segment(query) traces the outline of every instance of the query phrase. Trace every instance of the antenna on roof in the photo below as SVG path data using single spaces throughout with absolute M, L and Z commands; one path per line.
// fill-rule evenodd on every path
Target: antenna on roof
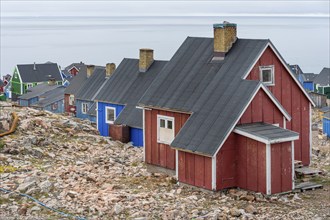
M 36 70 L 36 63 L 34 62 L 33 70 Z

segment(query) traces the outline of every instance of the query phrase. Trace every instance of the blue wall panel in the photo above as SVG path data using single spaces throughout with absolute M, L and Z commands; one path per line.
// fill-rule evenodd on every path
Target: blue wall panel
M 106 115 L 105 109 L 107 106 L 116 108 L 116 117 L 118 117 L 118 116 L 123 109 L 124 107 L 124 105 L 119 105 L 108 103 L 101 102 L 97 102 L 97 119 L 98 129 L 99 131 L 102 136 L 109 136 L 109 124 L 106 123 Z
M 305 82 L 304 81 L 303 86 L 306 90 L 313 91 L 314 91 L 314 86 L 313 82 Z
M 64 100 L 61 100 L 56 102 L 58 107 L 56 108 L 58 109 L 53 110 L 52 108 L 52 104 L 49 105 L 44 108 L 44 110 L 45 110 L 55 113 L 63 113 L 64 111 Z
M 325 135 L 326 133 L 329 138 L 330 136 L 330 119 L 326 118 L 323 118 L 323 132 Z
M 130 127 L 130 141 L 133 142 L 133 146 L 135 146 L 142 147 L 143 145 L 143 129 L 135 128 Z
M 19 99 L 18 102 L 18 103 L 20 106 L 24 106 L 27 107 L 29 103 L 28 100 Z
M 88 108 L 89 110 L 93 103 L 94 102 L 90 101 L 76 100 L 76 117 L 83 119 L 89 119 L 89 115 L 87 114 L 82 113 L 82 103 L 86 103 L 88 104 Z

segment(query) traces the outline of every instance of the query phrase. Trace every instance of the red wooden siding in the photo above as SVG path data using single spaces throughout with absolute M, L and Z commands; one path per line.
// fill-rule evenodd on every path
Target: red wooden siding
M 74 76 L 76 76 L 79 71 L 75 68 L 73 68 L 70 70 L 70 74 Z
M 309 142 L 310 144 L 309 125 L 309 102 L 308 100 L 282 64 L 271 49 L 267 48 L 264 53 L 257 62 L 249 74 L 247 79 L 252 80 L 260 80 L 259 70 L 259 66 L 271 65 L 275 65 L 275 85 L 268 87 L 270 90 L 283 106 L 292 117 L 292 120 L 286 124 L 287 129 L 292 129 L 300 134 L 300 139 L 295 141 L 295 159 L 302 161 L 304 165 L 308 165 L 310 162 L 310 155 L 309 148 L 310 150 Z
M 272 194 L 277 193 L 289 191 L 293 190 L 292 189 L 292 167 L 291 146 L 291 142 L 287 142 L 283 143 L 273 144 L 271 146 L 271 191 Z
M 237 141 L 237 182 L 236 186 L 245 189 L 266 193 L 266 147 L 263 143 L 244 137 L 240 135 L 236 135 Z
M 262 122 L 273 124 L 279 124 L 280 127 L 283 127 L 283 116 L 282 114 L 276 106 L 268 96 L 263 90 L 259 90 L 255 97 L 250 104 L 242 116 L 238 123 L 239 124 L 249 123 Z
M 178 166 L 179 182 L 180 182 L 207 189 L 212 190 L 212 159 L 209 157 L 202 156 L 186 152 L 181 151 L 180 150 L 178 154 L 179 156 L 179 162 Z
M 167 116 L 174 117 L 175 123 L 175 135 L 178 133 L 184 124 L 188 119 L 190 115 L 182 113 L 177 113 L 166 111 L 158 110 L 152 109 L 154 110 L 145 110 L 145 158 L 146 162 L 150 164 L 155 165 L 174 170 L 175 168 L 175 150 L 171 149 L 169 145 L 165 144 L 157 143 L 157 115 L 162 115 Z
M 237 177 L 236 173 L 237 169 L 237 154 L 236 139 L 237 135 L 233 133 L 231 133 L 225 142 L 221 149 L 217 155 L 216 160 L 216 177 L 217 175 L 216 182 L 217 190 L 220 190 L 226 188 L 232 187 L 236 187 Z

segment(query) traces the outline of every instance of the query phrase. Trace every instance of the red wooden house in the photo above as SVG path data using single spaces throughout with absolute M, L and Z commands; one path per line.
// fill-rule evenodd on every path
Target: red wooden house
M 180 182 L 211 190 L 219 190 L 232 187 L 237 187 L 269 194 L 289 191 L 294 188 L 294 160 L 301 160 L 305 166 L 310 163 L 311 140 L 310 122 L 311 107 L 313 103 L 270 40 L 246 39 L 237 39 L 236 34 L 236 24 L 226 22 L 214 25 L 214 38 L 204 38 L 188 37 L 151 85 L 140 101 L 139 106 L 143 108 L 145 161 L 149 166 L 173 171 Z

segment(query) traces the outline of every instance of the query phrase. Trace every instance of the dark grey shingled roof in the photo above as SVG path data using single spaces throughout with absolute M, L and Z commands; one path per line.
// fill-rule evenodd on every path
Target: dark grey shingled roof
M 95 68 L 92 75 L 89 77 L 76 95 L 76 99 L 92 101 L 94 100 L 96 95 L 99 93 L 102 88 L 104 83 L 109 79 L 107 78 L 106 77 L 106 71 L 104 67 L 95 67 Z
M 97 96 L 96 100 L 104 102 L 112 103 L 117 104 L 126 105 L 124 109 L 116 120 L 114 124 L 124 124 L 133 127 L 142 128 L 142 111 L 136 108 L 137 103 L 155 78 L 165 65 L 168 61 L 154 61 L 150 67 L 147 72 L 139 72 L 139 59 L 129 59 L 125 58 L 120 64 L 104 87 Z
M 33 106 L 40 107 L 45 107 L 51 104 L 64 99 L 64 92 L 65 88 L 64 86 L 60 86 L 56 88 L 43 94 L 44 95 L 40 96 L 39 101 L 33 104 Z
M 60 85 L 48 85 L 48 83 L 44 82 L 46 83 L 43 83 L 31 88 L 29 88 L 27 93 L 20 96 L 17 98 L 27 100 L 32 98 L 37 97 L 49 91 L 53 90 L 58 87 L 60 87 Z
M 303 76 L 304 82 L 313 82 L 314 79 L 317 75 L 313 73 L 304 73 Z
M 263 123 L 250 123 L 252 124 L 247 124 L 239 125 L 235 127 L 236 130 L 245 132 L 246 133 L 251 134 L 267 141 L 271 143 L 274 143 L 279 141 L 279 139 L 283 139 L 298 138 L 299 134 L 290 130 L 284 129 L 280 127 L 269 124 Z
M 70 83 L 65 90 L 65 94 L 70 94 L 74 95 L 78 94 L 84 85 L 87 80 L 87 69 L 86 65 L 82 65 L 80 69 L 78 74 L 70 80 Z
M 34 82 L 43 82 L 47 81 L 50 77 L 51 75 L 51 78 L 55 78 L 56 81 L 62 81 L 61 71 L 59 69 L 58 65 L 55 63 L 46 63 L 44 64 L 35 64 L 36 67 L 34 71 L 34 64 L 21 64 L 17 65 L 19 72 L 23 82 L 25 83 Z
M 321 72 L 315 77 L 314 82 L 316 84 L 320 84 L 318 85 L 325 86 L 330 85 L 330 68 L 323 68 Z
M 223 61 L 215 62 L 211 62 L 213 55 L 213 38 L 202 38 L 188 37 L 152 84 L 140 101 L 140 106 L 147 106 L 165 109 L 175 110 L 192 114 L 180 131 L 171 144 L 172 147 L 194 152 L 203 155 L 213 156 L 232 128 L 235 124 L 246 105 L 253 95 L 260 87 L 260 82 L 254 81 L 243 80 L 242 77 L 255 61 L 262 52 L 265 47 L 270 41 L 264 40 L 238 39 L 226 56 Z

